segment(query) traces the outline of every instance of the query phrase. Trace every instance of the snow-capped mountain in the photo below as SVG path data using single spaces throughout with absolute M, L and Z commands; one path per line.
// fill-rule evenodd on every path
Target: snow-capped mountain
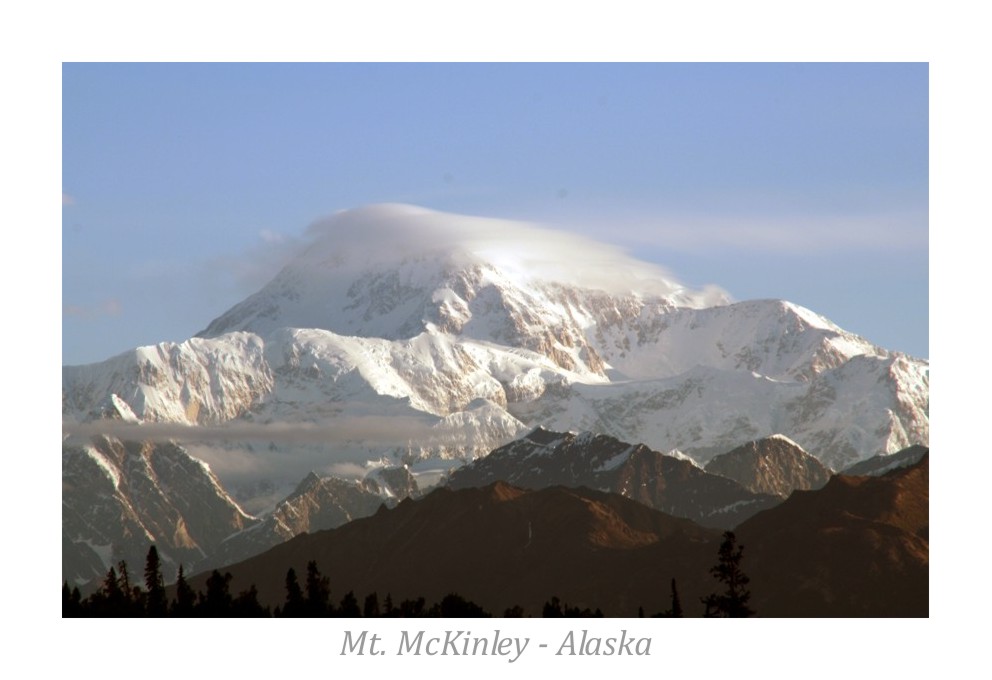
M 313 244 L 256 294 L 219 316 L 195 339 L 137 349 L 96 365 L 63 368 L 63 413 L 81 421 L 101 416 L 112 401 L 139 421 L 210 425 L 246 419 L 256 422 L 325 422 L 368 413 L 415 417 L 445 433 L 427 447 L 410 438 L 410 456 L 477 457 L 535 426 L 598 431 L 663 450 L 677 448 L 701 462 L 749 440 L 781 432 L 836 470 L 861 459 L 928 441 L 928 362 L 884 350 L 795 304 L 771 300 L 730 303 L 720 291 L 691 292 L 644 265 L 627 267 L 613 280 L 601 269 L 585 277 L 579 265 L 593 266 L 592 246 L 562 248 L 556 262 L 545 252 L 528 258 L 528 226 L 448 215 L 403 206 L 380 206 L 341 213 L 312 228 Z M 379 238 L 352 238 L 369 230 Z M 352 241 L 378 246 L 350 247 Z
M 208 324 L 198 337 L 134 349 L 96 364 L 63 367 L 63 416 L 69 447 L 86 447 L 91 430 L 74 430 L 78 423 L 108 427 L 121 439 L 166 441 L 176 438 L 212 447 L 211 465 L 225 485 L 241 499 L 266 476 L 286 495 L 310 469 L 326 478 L 337 464 L 386 459 L 393 463 L 443 459 L 471 461 L 539 426 L 561 431 L 592 431 L 662 451 L 677 450 L 701 464 L 746 442 L 781 432 L 833 470 L 915 444 L 929 444 L 929 362 L 880 348 L 798 305 L 776 300 L 733 302 L 720 289 L 688 290 L 653 265 L 638 262 L 605 245 L 519 223 L 447 214 L 392 204 L 345 211 L 311 226 L 308 246 L 267 285 Z M 72 475 L 78 457 L 64 458 L 64 475 Z

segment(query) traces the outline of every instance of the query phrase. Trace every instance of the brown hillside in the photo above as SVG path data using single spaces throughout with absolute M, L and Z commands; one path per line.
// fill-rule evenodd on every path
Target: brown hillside
M 329 577 L 335 601 L 351 589 L 359 598 L 376 590 L 381 601 L 388 592 L 395 602 L 424 595 L 430 603 L 454 591 L 497 614 L 518 603 L 530 614 L 540 615 L 541 605 L 553 595 L 576 607 L 601 608 L 607 615 L 636 617 L 639 605 L 651 614 L 669 607 L 669 581 L 676 577 L 684 602 L 695 602 L 710 586 L 709 567 L 715 559 L 720 533 L 674 518 L 617 495 L 582 489 L 552 488 L 527 492 L 498 482 L 482 489 L 450 490 L 442 487 L 419 501 L 404 501 L 395 508 L 332 530 L 300 536 L 261 555 L 225 569 L 234 575 L 233 593 L 256 583 L 261 601 L 274 606 L 283 603 L 286 569 L 293 567 L 302 580 L 308 560 L 316 560 L 321 572 Z M 190 580 L 195 588 L 204 588 L 204 574 Z
M 745 569 L 750 576 L 754 608 L 764 616 L 929 616 L 929 478 L 928 455 L 916 465 L 878 477 L 851 477 L 837 474 L 823 489 L 815 492 L 795 492 L 784 504 L 761 513 L 741 524 L 736 533 L 745 547 Z

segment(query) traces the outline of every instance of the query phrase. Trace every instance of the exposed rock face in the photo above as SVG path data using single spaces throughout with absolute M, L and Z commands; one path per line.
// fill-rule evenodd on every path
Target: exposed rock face
M 82 447 L 63 446 L 63 578 L 76 583 L 102 578 L 109 567 L 124 559 L 135 574 L 142 568 L 150 543 L 157 545 L 167 576 L 173 576 L 180 562 L 188 572 L 218 563 L 210 560 L 226 537 L 256 523 L 257 519 L 244 513 L 222 488 L 207 466 L 174 444 L 135 443 L 104 437 Z
M 571 487 L 587 487 L 617 493 L 674 516 L 691 519 L 705 526 L 729 528 L 750 516 L 779 502 L 775 496 L 751 492 L 732 480 L 705 472 L 687 461 L 653 451 L 641 444 L 632 445 L 604 435 L 561 433 L 538 428 L 522 438 L 496 450 L 486 457 L 454 471 L 449 480 L 449 486 L 455 489 L 487 485 L 500 480 L 521 488 L 538 489 L 559 485 Z
M 705 467 L 705 471 L 734 480 L 752 492 L 777 495 L 786 498 L 796 489 L 804 490 L 817 489 L 826 484 L 832 474 L 829 470 L 790 439 L 781 435 L 775 435 L 745 444 L 727 453 L 714 457 Z
M 407 498 L 417 498 L 421 496 L 421 491 L 415 478 L 407 466 L 399 466 L 397 467 L 382 467 L 376 469 L 366 476 L 362 482 L 362 486 L 369 491 L 382 497 L 400 500 Z
M 303 533 L 338 527 L 354 519 L 369 516 L 384 504 L 391 506 L 404 498 L 421 496 L 417 483 L 407 468 L 379 468 L 363 480 L 350 481 L 311 474 L 270 513 L 260 519 L 245 513 L 221 486 L 207 465 L 174 444 L 135 443 L 102 436 L 84 447 L 63 447 L 63 578 L 79 586 L 102 579 L 109 568 L 125 560 L 134 574 L 140 573 L 150 544 L 155 544 L 162 560 L 164 577 L 171 581 L 181 563 L 187 573 L 242 560 Z
M 371 515 L 390 498 L 393 491 L 384 489 L 373 481 L 376 490 L 371 490 L 361 481 L 348 481 L 332 477 L 322 478 L 312 472 L 303 480 L 292 494 L 276 506 L 275 510 L 258 523 L 228 538 L 221 547 L 218 558 L 223 563 L 237 562 L 301 534 L 321 530 L 335 528 L 355 519 Z M 404 482 L 402 473 L 388 474 L 402 486 Z M 416 482 L 411 479 L 413 486 L 406 486 L 416 494 Z

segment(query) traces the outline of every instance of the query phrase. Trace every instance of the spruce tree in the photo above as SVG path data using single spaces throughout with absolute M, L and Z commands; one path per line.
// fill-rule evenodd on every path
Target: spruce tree
M 488 617 L 492 616 L 479 605 L 455 593 L 450 593 L 443 598 L 441 602 L 434 607 L 431 615 L 449 618 Z
M 671 584 L 671 597 L 672 605 L 671 609 L 668 613 L 670 617 L 680 618 L 684 616 L 676 585 L 676 580 L 672 577 Z
M 228 572 L 222 575 L 215 568 L 206 582 L 207 591 L 205 595 L 200 596 L 197 608 L 202 616 L 211 617 L 227 617 L 231 615 L 233 599 L 230 593 L 230 582 L 233 576 Z
M 718 563 L 709 571 L 725 588 L 724 593 L 715 593 L 702 598 L 705 609 L 704 617 L 747 617 L 756 614 L 747 604 L 750 598 L 750 592 L 746 587 L 750 580 L 741 569 L 743 546 L 737 546 L 735 534 L 731 531 L 727 531 L 723 534 L 724 539 L 720 547 Z
M 340 605 L 336 615 L 340 617 L 354 618 L 361 617 L 362 613 L 355 595 L 353 591 L 350 591 L 345 594 L 340 602 Z
M 307 566 L 306 595 L 305 607 L 307 616 L 320 617 L 332 615 L 332 607 L 330 603 L 330 590 L 329 579 L 321 575 L 315 561 L 309 561 Z M 355 606 L 357 610 L 357 601 Z
M 552 596 L 551 600 L 544 603 L 542 614 L 542 618 L 562 618 L 564 615 L 561 603 L 557 596 Z
M 363 616 L 367 618 L 376 617 L 380 617 L 380 607 L 377 592 L 372 592 L 371 594 L 367 595 L 364 601 Z
M 155 617 L 166 616 L 168 607 L 165 591 L 164 579 L 161 573 L 161 566 L 156 546 L 152 545 L 149 549 L 146 560 L 145 571 L 146 605 L 145 609 L 148 616 Z
M 285 580 L 286 596 L 286 600 L 284 606 L 281 611 L 281 615 L 285 617 L 299 617 L 304 615 L 304 598 L 294 569 L 290 567 L 287 572 Z
M 119 589 L 123 594 L 125 601 L 130 602 L 132 595 L 132 591 L 129 573 L 127 567 L 126 561 L 122 560 L 118 564 L 118 577 Z
M 426 616 L 427 608 L 425 598 L 421 596 L 414 600 L 408 599 L 401 602 L 396 615 L 403 618 L 418 618 Z
M 269 609 L 261 605 L 258 600 L 258 594 L 256 586 L 252 584 L 249 589 L 240 593 L 233 601 L 232 605 L 231 616 L 238 617 L 268 617 L 271 615 Z
M 105 578 L 101 592 L 101 596 L 102 602 L 98 602 L 99 616 L 122 616 L 126 615 L 125 598 L 121 590 L 120 583 L 120 579 L 115 568 L 111 565 Z
M 172 604 L 171 612 L 172 616 L 181 617 L 189 617 L 195 614 L 196 595 L 185 579 L 183 565 L 180 563 L 176 585 L 176 597 Z
M 63 606 L 62 615 L 64 618 L 69 617 L 78 617 L 83 615 L 83 608 L 81 600 L 81 595 L 78 587 L 74 587 L 70 590 L 68 582 L 64 581 L 62 594 L 63 600 Z

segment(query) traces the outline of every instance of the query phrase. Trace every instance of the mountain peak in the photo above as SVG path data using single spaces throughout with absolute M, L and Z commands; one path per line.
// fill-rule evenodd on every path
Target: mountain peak
M 394 339 L 414 337 L 432 324 L 444 331 L 460 332 L 470 319 L 489 315 L 485 312 L 504 312 L 519 326 L 528 314 L 536 319 L 550 315 L 553 322 L 569 316 L 569 298 L 608 295 L 659 300 L 671 306 L 698 307 L 728 302 L 727 296 L 715 287 L 696 292 L 685 288 L 660 267 L 630 257 L 620 249 L 574 233 L 517 221 L 445 213 L 403 204 L 383 204 L 342 211 L 311 224 L 306 233 L 310 244 L 266 286 L 213 321 L 200 335 L 213 336 L 240 329 L 263 334 L 278 327 L 319 328 L 344 334 Z M 473 330 L 488 330 L 493 323 L 482 318 Z M 574 298 L 571 307 L 584 301 Z
M 752 441 L 711 459 L 705 468 L 707 472 L 724 476 L 737 482 L 754 493 L 765 493 L 787 497 L 795 490 L 818 489 L 830 480 L 830 470 L 791 439 L 781 434 L 775 434 L 768 437 Z

